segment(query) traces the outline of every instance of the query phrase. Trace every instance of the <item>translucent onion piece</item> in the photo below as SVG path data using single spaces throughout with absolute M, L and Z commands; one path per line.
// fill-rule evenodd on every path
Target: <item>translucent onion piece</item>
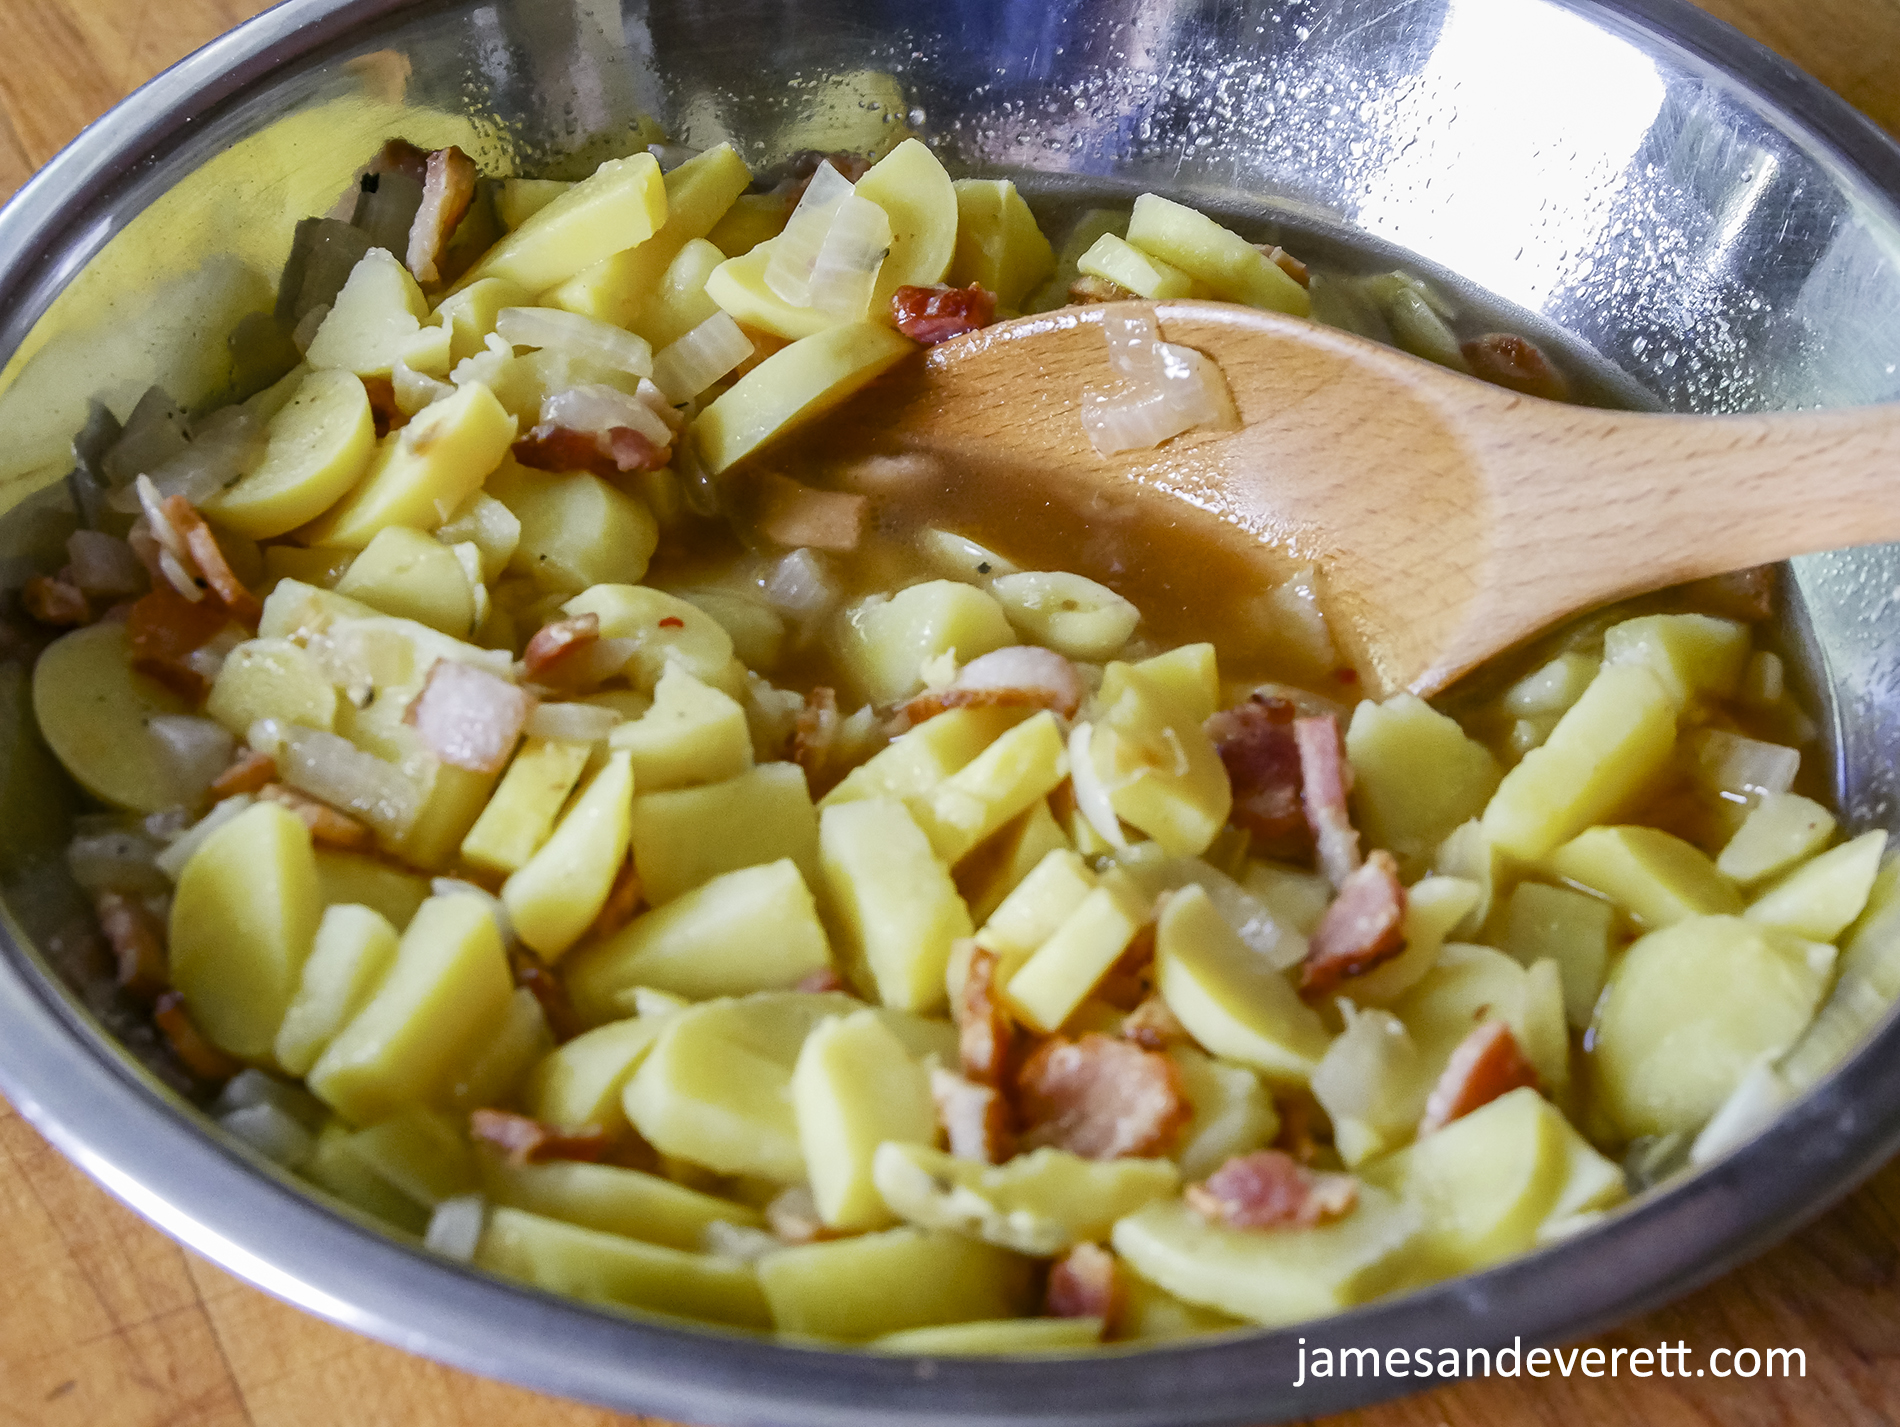
M 588 317 L 551 308 L 521 307 L 502 309 L 497 317 L 496 334 L 513 346 L 552 349 L 642 377 L 652 374 L 652 351 L 646 340 L 632 333 Z
M 600 434 L 622 427 L 634 430 L 661 448 L 668 446 L 674 437 L 672 431 L 645 402 L 609 386 L 590 384 L 571 387 L 548 396 L 542 401 L 541 422 L 577 431 Z
M 1121 388 L 1108 392 L 1085 388 L 1081 416 L 1084 431 L 1099 454 L 1152 448 L 1196 426 L 1231 426 L 1238 420 L 1231 394 L 1217 364 L 1192 349 L 1159 341 L 1157 328 L 1147 313 L 1118 313 L 1111 309 L 1103 319 L 1112 368 L 1124 379 Z
M 827 160 L 819 165 L 783 231 L 772 242 L 763 281 L 774 294 L 795 307 L 811 306 L 810 284 L 814 266 L 830 230 L 834 216 L 847 198 L 854 196 L 854 186 Z
M 719 1257 L 748 1261 L 756 1261 L 785 1247 L 784 1243 L 771 1234 L 755 1227 L 739 1225 L 726 1220 L 715 1220 L 706 1225 L 702 1233 L 703 1252 Z
M 1102 326 L 1109 351 L 1111 368 L 1121 377 L 1138 382 L 1154 381 L 1158 368 L 1156 350 L 1160 345 L 1159 329 L 1151 315 L 1143 310 L 1123 310 L 1119 304 L 1112 304 L 1104 312 Z
M 493 332 L 485 338 L 485 350 L 462 360 L 451 371 L 450 380 L 457 388 L 475 381 L 492 387 L 498 384 L 506 364 L 515 360 L 511 345 Z
M 271 1105 L 308 1129 L 314 1130 L 321 1127 L 329 1113 L 326 1106 L 302 1088 L 258 1069 L 246 1068 L 227 1082 L 212 1105 L 212 1114 L 219 1115 L 260 1105 Z
M 67 864 L 76 883 L 88 893 L 118 891 L 133 895 L 167 890 L 163 877 L 158 873 L 157 862 L 161 850 L 152 841 L 134 832 L 119 830 L 75 837 L 67 848 Z
M 564 742 L 593 743 L 604 741 L 621 720 L 613 709 L 595 704 L 570 703 L 545 703 L 538 706 L 527 722 L 524 732 L 531 737 Z
M 424 1247 L 462 1263 L 472 1262 L 485 1226 L 487 1207 L 485 1199 L 478 1193 L 443 1200 L 433 1211 L 424 1236 Z
M 878 272 L 891 249 L 892 235 L 888 216 L 881 206 L 852 194 L 839 205 L 813 265 L 808 285 L 810 307 L 847 322 L 861 320 L 868 311 Z
M 249 794 L 238 794 L 217 803 L 205 817 L 189 828 L 157 855 L 154 861 L 159 871 L 175 882 L 180 877 L 185 866 L 201 845 L 217 830 L 251 805 L 255 799 Z
M 677 434 L 688 424 L 688 415 L 677 408 L 650 378 L 642 378 L 635 395 Z
M 99 531 L 80 529 L 68 538 L 67 549 L 75 584 L 87 594 L 106 596 L 129 595 L 142 591 L 147 581 L 146 572 L 127 542 Z
M 1362 1120 L 1381 1130 L 1402 1131 L 1415 1126 L 1422 1112 L 1427 1088 L 1420 1072 L 1418 1051 L 1402 1022 L 1388 1011 L 1350 1008 L 1350 1003 L 1341 1003 L 1349 1008 L 1347 1028 L 1333 1040 L 1311 1077 L 1313 1095 L 1336 1121 L 1342 1119 Z
M 158 500 L 181 494 L 197 506 L 237 481 L 263 450 L 266 428 L 259 414 L 237 405 L 219 410 L 198 428 L 184 450 L 162 464 L 139 474 L 150 479 Z M 135 491 L 120 490 L 107 503 L 122 513 L 137 513 L 146 503 Z
M 245 632 L 233 624 L 222 631 L 210 641 L 185 656 L 183 663 L 210 684 L 215 683 L 228 657 L 247 637 Z
M 653 384 L 671 403 L 691 400 L 734 369 L 753 353 L 753 345 L 730 315 L 721 311 L 696 326 L 658 353 L 653 364 Z
M 1729 1096 L 1697 1135 L 1690 1148 L 1688 1159 L 1691 1165 L 1699 1166 L 1719 1157 L 1751 1139 L 1771 1122 L 1796 1096 L 1796 1090 L 1776 1068 L 1771 1058 L 1765 1057 L 1756 1061 L 1745 1073 Z
M 146 720 L 146 727 L 160 747 L 174 798 L 180 804 L 191 805 L 201 799 L 211 783 L 230 765 L 236 742 L 229 732 L 213 720 L 186 715 L 156 715 Z
M 140 474 L 129 489 L 135 502 L 132 508 L 141 511 L 151 533 L 165 552 L 181 563 L 189 563 L 190 555 L 185 539 L 162 510 L 163 498 L 149 475 Z
M 822 557 L 810 549 L 798 549 L 782 558 L 761 583 L 768 602 L 781 611 L 801 619 L 815 618 L 834 606 L 841 596 Z
M 188 448 L 192 432 L 185 413 L 161 387 L 148 388 L 131 412 L 118 439 L 105 453 L 101 462 L 104 476 L 111 485 L 118 487 L 129 485 L 139 474 L 159 468 Z
M 393 369 L 392 382 L 397 407 L 406 415 L 413 417 L 432 404 L 454 394 L 456 390 L 454 386 L 414 371 L 404 362 L 398 361 Z
M 1070 771 L 1077 807 L 1097 833 L 1114 848 L 1125 850 L 1129 845 L 1112 804 L 1109 792 L 1096 770 L 1091 754 L 1093 729 L 1090 723 L 1078 723 L 1071 732 L 1069 742 Z
M 281 751 L 276 755 L 281 776 L 287 784 L 337 809 L 358 817 L 387 840 L 400 840 L 413 825 L 422 805 L 421 788 L 397 766 L 358 749 L 346 739 L 322 731 L 281 725 Z
M 1765 796 L 1789 791 L 1800 766 L 1800 752 L 1795 748 L 1769 743 L 1718 730 L 1704 730 L 1692 735 L 1690 741 L 1700 782 L 1727 802 L 1750 805 Z
M 303 1125 L 273 1104 L 260 1103 L 230 1111 L 216 1118 L 221 1127 L 279 1165 L 293 1169 L 307 1162 L 314 1146 L 313 1138 Z

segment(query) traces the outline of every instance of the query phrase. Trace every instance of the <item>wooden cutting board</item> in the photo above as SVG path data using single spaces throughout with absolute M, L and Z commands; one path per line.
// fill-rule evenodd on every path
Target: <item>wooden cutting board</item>
M 501 1421 L 512 1427 L 603 1427 L 640 1421 L 503 1386 L 418 1359 L 311 1318 L 248 1287 L 169 1241 L 112 1200 L 0 1102 L 0 1256 L 15 1284 L 0 1300 L 0 1422 L 66 1427 L 458 1427 Z M 1598 1341 L 1605 1348 L 1685 1342 L 1700 1361 L 1720 1348 L 1802 1348 L 1807 1376 L 1789 1381 L 1638 1378 L 1536 1382 L 1498 1380 L 1455 1386 L 1339 1420 L 1362 1427 L 1608 1427 L 1612 1424 L 1892 1424 L 1900 1419 L 1900 1167 L 1897 1162 L 1839 1207 L 1752 1266 Z M 82 127 L 146 78 L 262 8 L 254 0 L 0 0 L 0 197 L 10 193 Z M 1709 8 L 1820 77 L 1891 129 L 1900 131 L 1900 0 L 1704 0 Z

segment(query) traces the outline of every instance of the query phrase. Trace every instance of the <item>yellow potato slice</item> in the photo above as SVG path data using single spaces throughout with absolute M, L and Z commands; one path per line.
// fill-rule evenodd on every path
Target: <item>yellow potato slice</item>
M 298 645 L 283 639 L 254 639 L 241 644 L 228 655 L 208 696 L 205 712 L 226 727 L 235 737 L 242 738 L 259 719 L 271 718 L 328 732 L 334 729 L 337 707 L 337 692 L 315 657 Z
M 690 1252 L 700 1249 L 707 1229 L 715 1222 L 754 1228 L 764 1227 L 764 1216 L 746 1205 L 704 1194 L 656 1175 L 611 1165 L 566 1161 L 516 1166 L 492 1154 L 481 1158 L 480 1171 L 485 1192 L 493 1202 L 589 1229 Z
M 542 293 L 608 257 L 648 240 L 667 217 L 667 195 L 658 163 L 650 154 L 642 153 L 602 164 L 595 174 L 559 195 L 501 240 L 455 285 L 458 292 L 486 278 L 502 278 L 531 293 Z
M 695 239 L 685 244 L 667 267 L 658 284 L 641 307 L 639 316 L 630 326 L 636 334 L 646 339 L 657 354 L 722 309 L 706 290 L 712 274 L 726 260 L 720 249 L 705 239 Z
M 169 771 L 169 755 L 147 724 L 155 716 L 189 714 L 191 707 L 168 690 L 131 670 L 123 623 L 101 623 L 66 634 L 43 651 L 32 671 L 32 704 L 38 727 L 58 761 L 89 793 L 115 806 L 144 814 L 180 804 L 185 795 Z
M 558 815 L 589 762 L 592 745 L 530 738 L 512 760 L 498 788 L 461 844 L 461 856 L 472 865 L 490 874 L 506 876 L 518 871 L 548 840 Z
M 347 370 L 320 370 L 306 376 L 288 403 L 269 421 L 264 456 L 236 484 L 204 501 L 205 514 L 219 525 L 257 540 L 282 535 L 317 518 L 356 484 L 369 465 L 376 445 L 372 410 L 361 379 Z
M 670 1017 L 663 1015 L 644 1015 L 600 1025 L 547 1054 L 530 1072 L 523 1093 L 523 1105 L 538 1120 L 562 1129 L 579 1131 L 591 1126 L 615 1134 L 628 1123 L 622 1100 L 625 1085 L 651 1051 Z
M 443 299 L 436 308 L 435 320 L 450 331 L 451 362 L 458 363 L 486 352 L 486 338 L 495 332 L 500 312 L 508 308 L 530 306 L 533 296 L 509 281 L 487 277 Z
M 921 139 L 908 138 L 873 166 L 854 187 L 856 195 L 877 204 L 889 216 L 893 244 L 879 271 L 870 314 L 877 320 L 890 321 L 890 299 L 900 285 L 930 286 L 943 281 L 955 252 L 958 234 L 959 209 L 956 189 L 940 160 Z
M 517 228 L 574 186 L 572 181 L 512 178 L 501 181 L 496 197 L 496 214 L 503 226 L 510 230 Z
M 902 1228 L 788 1249 L 768 1255 L 759 1263 L 759 1279 L 779 1331 L 811 1338 L 859 1341 L 911 1328 L 1013 1317 L 1027 1307 L 1030 1261 L 1002 1249 L 948 1231 Z
M 390 526 L 374 536 L 334 587 L 336 592 L 392 616 L 410 619 L 460 640 L 469 637 L 475 614 L 474 589 L 464 568 L 450 548 L 423 532 L 404 526 Z
M 546 961 L 555 961 L 577 942 L 598 915 L 627 856 L 635 780 L 629 754 L 617 751 L 610 755 L 605 766 L 584 789 L 543 847 L 504 884 L 501 895 L 517 934 Z
M 923 1012 L 940 1009 L 946 994 L 945 977 L 953 943 L 972 934 L 969 915 L 944 865 L 937 859 L 926 836 L 901 803 L 880 799 L 846 803 L 825 809 L 821 820 L 820 841 L 828 913 L 839 935 L 839 955 L 858 985 L 873 988 L 884 1005 Z
M 1013 182 L 1005 180 L 963 179 L 954 181 L 958 212 L 956 245 L 947 281 L 959 287 L 977 283 L 995 294 L 1000 308 L 1020 311 L 1028 294 L 1047 279 L 1055 268 L 1055 253 Z
M 937 1116 L 926 1073 L 875 1010 L 867 1009 L 820 1023 L 804 1040 L 790 1083 L 798 1131 L 813 1195 L 823 1222 L 833 1228 L 864 1230 L 886 1227 L 897 1220 L 872 1179 L 873 1158 L 885 1144 L 928 1145 L 937 1138 Z
M 1204 214 L 1149 192 L 1137 198 L 1126 232 L 1127 243 L 1180 269 L 1206 285 L 1216 297 L 1304 317 L 1311 311 L 1307 291 L 1257 248 Z
M 1193 296 L 1199 287 L 1195 279 L 1177 267 L 1135 247 L 1113 233 L 1104 233 L 1077 261 L 1078 272 L 1113 282 L 1141 297 L 1157 301 Z
M 355 266 L 306 353 L 306 362 L 317 371 L 335 369 L 366 377 L 388 377 L 399 362 L 438 378 L 447 376 L 451 339 L 445 330 L 422 326 L 429 315 L 428 304 L 415 280 L 395 257 L 384 249 L 372 248 Z
M 772 291 L 763 278 L 771 257 L 771 242 L 765 241 L 715 267 L 705 280 L 704 291 L 720 308 L 742 324 L 793 342 L 836 327 L 839 320 L 813 307 L 795 307 Z
M 394 962 L 399 942 L 397 929 L 379 913 L 362 905 L 333 905 L 325 909 L 295 994 L 274 1038 L 276 1062 L 292 1076 L 305 1076 L 337 1033 L 373 996 Z

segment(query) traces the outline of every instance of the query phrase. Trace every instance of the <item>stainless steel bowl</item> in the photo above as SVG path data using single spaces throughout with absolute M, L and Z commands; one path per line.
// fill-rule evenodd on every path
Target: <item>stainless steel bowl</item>
M 1153 186 L 1258 217 L 1298 245 L 1349 235 L 1410 252 L 1569 331 L 1676 409 L 1707 411 L 1894 400 L 1900 390 L 1900 151 L 1816 84 L 1678 0 L 1423 0 L 1397 5 L 1321 0 L 958 0 L 929 7 L 869 0 L 502 0 L 291 0 L 193 57 L 101 119 L 0 213 L 0 350 L 14 355 L 0 384 L 0 504 L 13 505 L 59 478 L 88 396 L 103 389 L 123 403 L 155 379 L 193 400 L 233 381 L 225 337 L 246 313 L 267 307 L 294 219 L 326 209 L 382 136 L 459 140 L 489 166 L 531 172 L 629 147 L 644 115 L 686 145 L 733 139 L 756 162 L 897 124 L 924 134 L 957 170 L 1020 174 L 1047 190 Z M 1713 1278 L 1820 1210 L 1900 1147 L 1900 1027 L 1892 1021 L 1759 1138 L 1698 1175 L 1665 1185 L 1593 1232 L 1484 1273 L 1296 1329 L 1072 1361 L 921 1361 L 798 1348 L 598 1310 L 498 1282 L 387 1238 L 228 1141 L 108 1031 L 139 1035 L 88 967 L 58 856 L 71 801 L 21 717 L 18 680 L 0 680 L 1 1089 L 59 1147 L 143 1216 L 240 1276 L 315 1313 L 421 1354 L 556 1393 L 707 1423 L 1209 1423 L 1317 1416 L 1406 1390 L 1405 1379 L 1294 1381 L 1296 1345 L 1451 1347 L 1570 1340 Z M 1894 766 L 1900 643 L 1883 611 L 1900 578 L 1892 549 L 1800 561 L 1796 588 L 1839 792 L 1852 826 L 1900 826 Z

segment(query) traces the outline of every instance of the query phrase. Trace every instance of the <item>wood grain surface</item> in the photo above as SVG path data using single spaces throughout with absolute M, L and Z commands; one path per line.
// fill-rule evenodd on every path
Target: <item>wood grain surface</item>
M 0 1102 L 0 1257 L 15 1285 L 0 1298 L 0 1423 L 64 1427 L 360 1427 L 608 1427 L 642 1420 L 548 1399 L 437 1366 L 335 1328 L 258 1293 L 172 1243 L 109 1198 Z M 1900 1167 L 1892 1164 L 1843 1204 L 1752 1265 L 1600 1340 L 1605 1348 L 1683 1341 L 1700 1360 L 1719 1348 L 1801 1347 L 1807 1375 L 1795 1381 L 1632 1378 L 1536 1383 L 1500 1380 L 1459 1385 L 1337 1420 L 1341 1427 L 1610 1427 L 1625 1424 L 1892 1424 L 1900 1419 Z M 0 194 L 10 193 L 91 119 L 146 78 L 264 6 L 248 0 L 0 0 Z M 1793 59 L 1891 128 L 1900 128 L 1900 0 L 1705 0 L 1707 8 Z

